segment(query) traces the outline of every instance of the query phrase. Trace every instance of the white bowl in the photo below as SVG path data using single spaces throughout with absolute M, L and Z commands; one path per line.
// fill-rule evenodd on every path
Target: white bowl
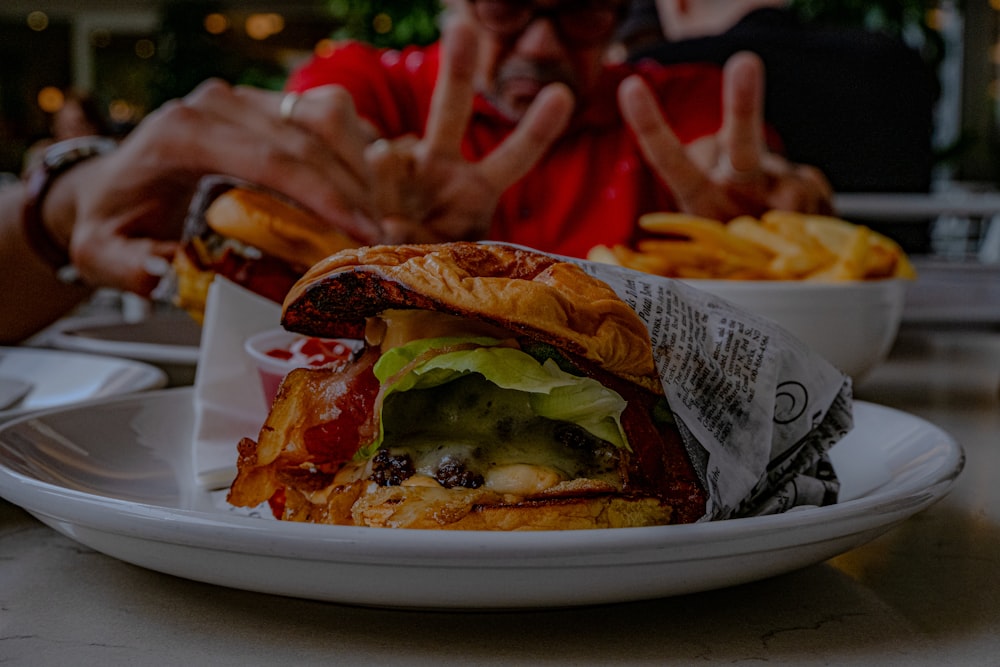
M 899 329 L 909 281 L 900 279 L 842 282 L 704 280 L 684 280 L 687 284 L 725 299 L 751 312 L 771 319 L 795 335 L 856 381 L 883 361 L 887 356 Z

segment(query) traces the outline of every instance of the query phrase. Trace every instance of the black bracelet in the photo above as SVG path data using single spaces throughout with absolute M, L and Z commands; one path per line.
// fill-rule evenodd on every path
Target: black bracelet
M 74 166 L 93 157 L 108 153 L 117 146 L 117 141 L 106 137 L 88 136 L 59 142 L 47 149 L 39 163 L 25 177 L 27 193 L 22 212 L 22 223 L 26 240 L 37 256 L 51 266 L 61 281 L 71 283 L 76 281 L 77 273 L 71 263 L 68 251 L 60 245 L 45 226 L 42 215 L 45 198 L 56 178 Z

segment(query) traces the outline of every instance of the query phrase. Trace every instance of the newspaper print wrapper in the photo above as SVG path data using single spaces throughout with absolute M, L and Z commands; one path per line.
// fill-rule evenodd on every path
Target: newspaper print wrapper
M 836 500 L 838 485 L 826 453 L 852 426 L 850 379 L 778 325 L 678 281 L 571 258 L 560 258 L 574 263 L 611 286 L 639 315 L 649 330 L 664 390 L 687 449 L 710 495 L 704 520 L 782 512 L 795 506 L 828 504 Z M 228 486 L 236 472 L 236 445 L 243 436 L 256 438 L 267 412 L 255 370 L 243 352 L 243 340 L 258 331 L 277 326 L 280 307 L 218 277 L 210 290 L 195 388 L 196 423 L 194 461 L 200 483 L 209 488 Z
M 828 457 L 829 449 L 853 427 L 851 379 L 775 322 L 748 312 L 728 302 L 676 280 L 649 275 L 621 267 L 564 258 L 609 284 L 637 313 L 648 328 L 665 394 L 689 453 L 710 495 L 705 519 L 721 519 L 783 512 L 796 506 L 824 505 L 836 502 L 839 485 Z
M 209 289 L 200 350 L 194 385 L 194 432 L 193 463 L 198 482 L 208 489 L 228 487 L 236 475 L 237 445 L 242 437 L 256 438 L 267 415 L 267 405 L 257 369 L 244 350 L 244 341 L 255 333 L 280 326 L 280 305 L 262 297 L 222 277 L 215 277 Z

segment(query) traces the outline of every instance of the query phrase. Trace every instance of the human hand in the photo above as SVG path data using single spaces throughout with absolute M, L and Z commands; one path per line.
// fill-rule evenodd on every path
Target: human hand
M 375 220 L 365 148 L 374 136 L 371 126 L 357 117 L 347 92 L 331 87 L 309 91 L 309 104 L 295 110 L 294 122 L 282 117 L 280 94 L 246 87 L 232 87 L 219 81 L 207 81 L 185 98 L 167 103 L 144 120 L 122 143 L 117 151 L 74 168 L 56 182 L 53 198 L 60 192 L 72 202 L 63 207 L 63 238 L 69 239 L 69 251 L 82 279 L 88 284 L 110 286 L 145 295 L 153 291 L 176 249 L 187 207 L 202 176 L 215 173 L 230 175 L 270 187 L 302 203 L 328 224 L 366 242 L 376 241 L 382 233 Z
M 439 84 L 436 88 L 425 135 L 378 142 L 373 127 L 358 116 L 348 91 L 336 86 L 318 87 L 294 97 L 210 80 L 182 99 L 169 102 L 146 118 L 113 153 L 78 166 L 57 181 L 49 200 L 63 201 L 57 236 L 68 240 L 70 256 L 85 284 L 109 286 L 145 295 L 155 289 L 178 245 L 185 213 L 202 175 L 226 174 L 272 188 L 308 207 L 323 221 L 364 243 L 447 240 L 485 237 L 499 194 L 527 172 L 563 129 L 572 109 L 572 94 L 563 86 L 552 86 L 541 93 L 511 136 L 483 160 L 471 164 L 461 153 L 461 141 L 472 110 L 477 45 L 474 28 L 465 22 L 447 28 Z
M 564 129 L 572 110 L 573 100 L 569 88 L 555 83 L 541 91 L 509 137 L 479 162 L 471 162 L 462 155 L 462 140 L 472 114 L 478 47 L 475 29 L 465 19 L 455 18 L 445 27 L 439 75 L 423 137 L 405 137 L 372 143 L 366 154 L 372 172 L 376 206 L 382 222 L 383 242 L 392 243 L 483 239 L 487 236 L 493 213 L 500 196 L 510 186 L 526 174 Z
M 832 209 L 832 188 L 823 174 L 814 167 L 794 164 L 767 149 L 764 134 L 763 105 L 764 77 L 763 64 L 755 54 L 745 52 L 734 55 L 726 64 L 723 74 L 723 123 L 718 133 L 682 145 L 661 114 L 656 98 L 639 76 L 627 78 L 619 87 L 619 103 L 626 120 L 634 132 L 647 162 L 672 191 L 681 211 L 715 219 L 728 220 L 743 214 L 759 215 L 767 210 L 780 209 L 812 213 L 829 213 Z

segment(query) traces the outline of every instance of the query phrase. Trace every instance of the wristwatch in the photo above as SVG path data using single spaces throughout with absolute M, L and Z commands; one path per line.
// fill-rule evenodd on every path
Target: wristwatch
M 23 229 L 29 245 L 38 256 L 52 267 L 59 279 L 68 283 L 76 282 L 78 276 L 72 264 L 67 250 L 60 245 L 45 226 L 42 215 L 45 198 L 56 178 L 74 166 L 93 157 L 108 153 L 116 148 L 117 142 L 111 138 L 99 136 L 85 136 L 58 142 L 47 149 L 38 164 L 29 171 L 25 178 L 27 193 L 22 212 Z

